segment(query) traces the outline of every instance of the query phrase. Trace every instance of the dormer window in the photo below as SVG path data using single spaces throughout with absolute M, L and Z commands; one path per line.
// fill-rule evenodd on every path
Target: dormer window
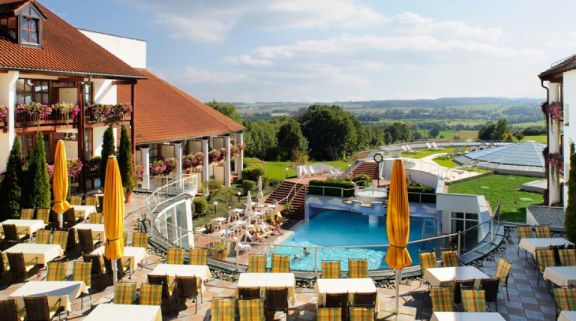
M 30 17 L 22 16 L 21 23 L 21 42 L 24 44 L 35 45 L 39 45 L 39 19 L 34 18 Z

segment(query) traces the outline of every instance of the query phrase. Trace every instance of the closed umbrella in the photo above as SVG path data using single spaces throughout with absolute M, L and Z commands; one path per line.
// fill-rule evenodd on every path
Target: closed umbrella
M 64 212 L 70 208 L 70 204 L 67 202 L 68 186 L 68 177 L 67 160 L 65 147 L 64 142 L 65 141 L 59 140 L 56 147 L 55 156 L 53 179 L 53 184 L 54 204 L 52 208 L 55 212 L 60 214 Z
M 124 251 L 123 233 L 124 221 L 124 196 L 121 178 L 117 160 L 115 156 L 109 156 L 106 166 L 103 207 L 104 225 L 106 240 L 104 255 L 112 261 L 113 275 L 114 284 L 117 280 L 117 260 L 123 257 Z
M 399 313 L 399 288 L 401 280 L 401 273 L 402 269 L 410 265 L 412 262 L 410 255 L 406 247 L 409 241 L 410 221 L 410 212 L 404 166 L 402 160 L 395 160 L 393 165 L 388 197 L 387 216 L 386 223 L 389 246 L 385 260 L 389 267 L 396 270 L 396 313 Z
M 258 193 L 257 198 L 259 207 L 260 206 L 262 206 L 264 202 L 263 188 L 262 184 L 263 185 L 261 176 L 259 176 L 258 181 L 258 185 L 257 183 L 258 189 Z
M 245 207 L 245 212 L 248 214 L 253 212 L 252 206 L 251 191 L 249 190 L 248 189 L 247 195 L 247 199 Z

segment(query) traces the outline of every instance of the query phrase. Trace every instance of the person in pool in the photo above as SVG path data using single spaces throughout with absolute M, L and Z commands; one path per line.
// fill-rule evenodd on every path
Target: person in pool
M 308 255 L 310 254 L 310 250 L 306 247 L 304 247 L 303 250 L 304 255 Z

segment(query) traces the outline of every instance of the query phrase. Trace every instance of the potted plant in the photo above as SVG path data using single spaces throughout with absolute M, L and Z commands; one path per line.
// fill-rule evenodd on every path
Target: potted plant
M 211 250 L 213 257 L 214 257 L 219 260 L 224 260 L 228 255 L 228 247 L 226 242 L 222 241 L 217 241 L 213 243 Z

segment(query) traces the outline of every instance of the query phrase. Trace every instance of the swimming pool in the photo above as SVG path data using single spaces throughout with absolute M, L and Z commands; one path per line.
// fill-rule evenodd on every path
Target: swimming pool
M 323 247 L 318 252 L 318 270 L 322 260 L 340 260 L 342 270 L 347 271 L 348 258 L 359 258 L 368 259 L 369 270 L 386 269 L 387 265 L 384 261 L 387 247 L 338 248 L 329 248 L 336 246 L 363 246 L 388 244 L 385 216 L 367 215 L 349 211 L 321 210 L 304 223 L 293 230 L 294 234 L 274 249 L 273 253 L 282 254 L 287 254 L 291 256 L 291 268 L 295 270 L 308 271 L 314 271 L 314 251 L 307 255 L 303 253 L 303 247 Z M 437 229 L 436 219 L 429 217 L 411 217 L 410 240 L 417 240 L 436 235 Z M 418 264 L 418 250 L 434 247 L 434 244 L 412 244 L 408 248 L 414 264 Z M 299 247 L 287 247 L 281 245 L 294 246 Z

